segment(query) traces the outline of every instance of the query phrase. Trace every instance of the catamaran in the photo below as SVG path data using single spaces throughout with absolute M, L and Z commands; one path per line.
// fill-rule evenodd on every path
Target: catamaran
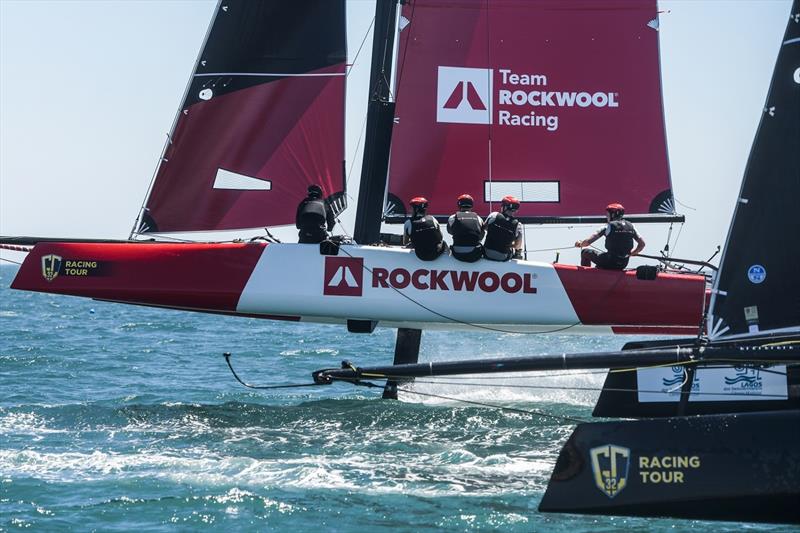
M 643 269 L 620 272 L 524 260 L 467 264 L 448 256 L 424 263 L 381 231 L 381 222 L 403 221 L 411 196 L 426 195 L 436 215 L 445 216 L 456 195 L 469 191 L 476 199 L 476 211 L 486 215 L 508 193 L 521 198 L 520 222 L 527 223 L 604 221 L 595 214 L 609 201 L 623 202 L 632 221 L 682 221 L 675 211 L 667 159 L 658 56 L 658 15 L 655 0 L 636 3 L 612 0 L 602 9 L 585 0 L 521 2 L 377 1 L 365 151 L 353 239 L 324 246 L 275 242 L 268 237 L 251 241 L 183 243 L 164 239 L 177 232 L 236 230 L 290 225 L 308 184 L 321 184 L 337 214 L 347 206 L 347 193 L 343 170 L 346 73 L 345 1 L 321 0 L 300 5 L 276 1 L 223 0 L 219 3 L 144 204 L 128 241 L 3 238 L 5 246 L 24 246 L 28 254 L 11 287 L 18 289 L 88 297 L 106 301 L 282 320 L 346 324 L 352 332 L 371 332 L 377 325 L 411 330 L 484 328 L 526 332 L 687 334 L 697 331 L 707 304 L 706 279 L 701 275 Z M 416 356 L 412 345 L 399 350 Z
M 340 369 L 323 369 L 312 373 L 316 383 L 327 384 L 339 381 L 362 385 L 384 380 L 393 390 L 417 377 L 547 370 L 610 368 L 593 416 L 641 419 L 635 420 L 579 423 L 562 448 L 539 511 L 751 521 L 800 523 L 800 317 L 800 284 L 794 269 L 798 252 L 783 242 L 785 233 L 775 228 L 792 225 L 793 204 L 800 191 L 800 0 L 794 0 L 761 120 L 749 158 L 719 270 L 714 280 L 705 335 L 678 341 L 640 341 L 629 343 L 619 352 L 569 354 L 360 367 L 345 361 Z

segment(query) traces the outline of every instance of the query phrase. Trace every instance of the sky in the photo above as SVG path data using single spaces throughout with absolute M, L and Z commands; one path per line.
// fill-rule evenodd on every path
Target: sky
M 0 235 L 26 235 L 56 237 L 127 238 L 144 198 L 217 2 L 204 0 L 98 0 L 92 1 L 0 0 Z M 672 230 L 672 251 L 676 257 L 707 258 L 718 245 L 723 245 L 753 137 L 761 117 L 774 64 L 791 7 L 791 0 L 741 0 L 735 1 L 667 0 L 659 2 L 661 62 L 668 147 L 674 194 L 688 223 Z M 353 168 L 348 186 L 355 205 L 361 158 L 359 141 L 366 108 L 366 92 L 371 46 L 370 24 L 374 13 L 374 0 L 348 0 L 348 50 L 353 67 L 349 75 L 346 147 L 347 169 Z M 529 258 L 553 261 L 558 247 L 561 262 L 578 262 L 578 252 L 570 244 L 589 235 L 593 227 L 531 227 L 525 232 Z M 648 225 L 638 227 L 648 243 L 647 252 L 656 253 L 667 240 L 669 225 Z M 350 208 L 337 231 L 352 231 L 354 215 Z M 16 258 L 20 255 L 0 252 L 0 257 Z M 366 35 L 365 47 L 355 55 Z

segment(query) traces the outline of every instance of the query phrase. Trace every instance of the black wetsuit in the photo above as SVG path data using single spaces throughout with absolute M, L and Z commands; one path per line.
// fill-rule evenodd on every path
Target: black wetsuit
M 516 218 L 498 212 L 491 221 L 487 222 L 486 229 L 486 240 L 484 244 L 484 256 L 488 259 L 498 261 L 507 261 L 512 258 L 514 253 L 513 246 L 517 238 L 519 222 Z
M 411 228 L 409 234 L 411 243 L 418 258 L 427 261 L 436 259 L 440 255 L 447 250 L 437 221 L 431 215 L 425 215 L 421 217 L 412 218 L 410 221 Z
M 328 236 L 328 232 L 333 229 L 335 222 L 335 217 L 328 203 L 324 199 L 307 197 L 298 206 L 296 216 L 296 226 L 299 230 L 299 243 L 319 243 L 325 240 Z

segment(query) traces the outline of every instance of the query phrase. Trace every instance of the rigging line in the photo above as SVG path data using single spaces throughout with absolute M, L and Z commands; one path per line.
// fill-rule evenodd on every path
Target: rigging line
M 571 248 L 575 248 L 574 245 L 568 245 L 570 246 L 565 246 L 553 248 L 549 248 L 541 249 L 529 250 L 527 249 L 524 251 L 532 253 L 551 251 L 558 251 L 565 250 Z
M 504 389 L 509 388 L 543 390 L 563 390 L 597 392 L 599 391 L 616 392 L 666 394 L 677 392 L 683 384 L 679 385 L 675 389 L 665 390 L 649 390 L 637 388 L 593 387 L 561 386 L 549 385 L 526 385 L 504 384 L 487 384 L 479 382 L 467 383 L 459 382 L 420 380 L 418 377 L 413 383 L 417 384 L 467 386 Z M 698 395 L 713 396 L 740 396 L 751 397 L 754 395 L 748 392 L 726 392 L 722 393 L 700 392 L 691 392 L 692 396 Z M 758 398 L 767 397 L 773 397 L 785 399 L 786 395 L 780 394 L 759 394 Z
M 346 177 L 346 186 L 349 185 L 352 174 L 357 157 L 358 151 L 360 147 L 363 136 L 365 132 L 365 127 L 367 119 L 367 114 L 365 114 L 360 131 L 360 133 L 354 153 L 352 159 L 350 168 Z
M 0 256 L 0 261 L 4 261 L 18 265 L 22 266 L 22 263 L 9 259 Z
M 542 411 L 517 408 L 500 405 L 457 398 L 429 393 L 425 393 L 400 387 L 397 389 L 406 393 L 437 398 L 462 403 L 492 408 L 512 412 L 565 421 L 571 424 L 578 423 L 585 423 L 588 421 L 584 420 L 560 415 L 549 414 Z
M 513 334 L 536 335 L 554 333 L 564 331 L 572 328 L 581 324 L 580 321 L 570 325 L 547 331 L 534 332 L 530 332 L 506 330 L 472 323 L 453 318 L 438 312 L 428 307 L 411 297 L 405 294 L 399 289 L 389 284 L 390 288 L 409 301 L 433 314 L 452 322 L 483 330 Z M 341 247 L 339 249 L 351 258 L 355 257 Z M 373 271 L 364 263 L 363 268 L 373 275 Z
M 682 221 L 679 226 L 679 231 L 678 229 L 677 235 L 674 242 L 673 242 L 672 246 L 673 256 L 674 254 L 679 240 L 681 235 L 682 235 L 682 231 L 684 227 L 684 223 Z
M 346 76 L 350 77 L 349 76 L 353 69 L 356 63 L 361 51 L 370 32 L 373 28 L 375 20 L 374 15 L 367 29 L 356 54 L 354 57 Z
M 696 211 L 696 208 L 691 207 L 685 204 L 678 200 L 678 198 L 673 194 L 673 198 L 675 201 L 675 202 L 684 207 L 693 211 Z
M 230 370 L 236 380 L 246 388 L 263 390 L 274 389 L 296 388 L 305 387 L 320 386 L 316 383 L 290 384 L 267 386 L 258 386 L 249 384 L 243 381 L 236 373 L 230 361 L 231 353 L 227 352 L 223 354 L 223 355 Z

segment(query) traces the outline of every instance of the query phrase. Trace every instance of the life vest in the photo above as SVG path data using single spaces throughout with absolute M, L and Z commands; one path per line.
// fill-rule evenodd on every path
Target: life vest
M 417 257 L 423 260 L 432 260 L 437 258 L 441 253 L 443 249 L 443 238 L 440 230 L 434 218 L 429 215 L 411 219 L 411 227 L 410 238 L 414 248 Z
M 451 229 L 454 246 L 476 246 L 480 245 L 484 233 L 480 219 L 476 213 L 470 211 L 466 212 L 456 212 Z
M 298 216 L 297 224 L 300 230 L 300 242 L 305 243 L 310 243 L 321 242 L 327 238 L 326 223 L 326 205 L 324 201 L 320 199 L 314 199 L 312 200 L 305 200 L 299 211 Z
M 486 226 L 486 240 L 484 245 L 484 249 L 493 250 L 500 253 L 511 254 L 511 248 L 516 239 L 519 222 L 516 218 L 510 217 L 498 212 L 492 222 Z
M 635 231 L 634 227 L 629 221 L 622 219 L 610 221 L 608 224 L 608 232 L 605 239 L 605 249 L 611 254 L 619 258 L 627 258 L 633 248 Z

